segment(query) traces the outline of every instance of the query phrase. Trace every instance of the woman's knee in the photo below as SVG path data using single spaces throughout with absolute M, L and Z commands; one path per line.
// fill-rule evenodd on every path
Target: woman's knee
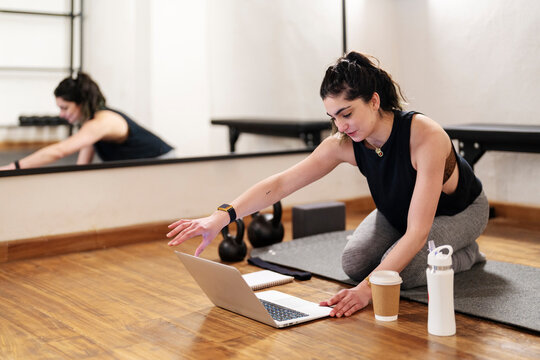
M 378 265 L 378 262 L 372 260 L 375 258 L 371 257 L 361 256 L 361 254 L 356 252 L 353 250 L 345 250 L 342 255 L 342 268 L 345 273 L 349 277 L 354 280 L 361 281 Z
M 344 272 L 351 278 L 359 281 L 364 279 L 380 262 L 381 257 L 386 251 L 400 236 L 380 213 L 375 210 L 359 225 L 353 234 L 349 236 L 348 241 L 342 255 L 342 267 Z

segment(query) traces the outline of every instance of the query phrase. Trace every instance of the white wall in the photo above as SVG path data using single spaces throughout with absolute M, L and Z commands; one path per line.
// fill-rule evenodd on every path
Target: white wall
M 427 35 L 422 44 L 416 43 L 417 48 L 424 47 L 425 55 L 412 57 L 402 56 L 400 63 L 400 74 L 403 74 L 404 83 L 414 99 L 410 102 L 444 124 L 453 124 L 471 122 L 485 122 L 507 124 L 540 124 L 537 112 L 538 96 L 540 92 L 540 12 L 540 2 L 532 0 L 489 0 L 471 1 L 459 0 L 453 2 L 429 1 L 425 10 L 428 16 L 425 24 L 417 29 L 411 28 L 411 32 L 401 32 L 401 43 L 405 44 L 407 39 L 418 39 L 418 32 L 425 28 Z M 484 183 L 486 193 L 489 199 L 540 206 L 540 154 L 533 154 L 498 152 L 488 153 L 475 165 L 475 171 Z M 426 87 L 417 81 L 414 76 L 421 72 L 425 73 Z M 417 64 L 417 71 L 407 72 L 413 63 Z M 405 11 L 405 4 L 400 3 L 400 10 Z
M 149 15 L 150 9 L 148 1 L 142 0 L 93 0 L 85 2 L 84 28 L 83 69 L 90 74 L 99 85 L 107 100 L 107 105 L 125 112 L 144 126 L 151 127 L 153 115 L 150 101 L 151 91 L 150 82 L 151 74 L 149 70 L 151 54 L 151 43 L 150 33 L 151 25 Z
M 461 123 L 540 124 L 537 112 L 537 97 L 540 92 L 540 37 L 540 2 L 533 0 L 430 0 L 389 0 L 365 1 L 349 1 L 349 49 L 376 55 L 381 61 L 383 67 L 389 69 L 404 91 L 409 101 L 408 108 L 423 112 L 444 126 Z M 540 174 L 540 154 L 487 152 L 475 166 L 475 171 L 483 182 L 488 198 L 492 200 L 540 206 L 539 178 Z
M 341 54 L 341 2 L 324 0 L 293 0 L 277 1 L 255 0 L 208 0 L 208 36 L 211 112 L 214 117 L 231 118 L 323 119 L 327 117 L 318 93 L 325 69 Z M 284 149 L 301 148 L 305 146 L 301 140 L 263 137 L 243 133 L 237 143 L 237 151 L 244 152 L 253 149 Z
M 0 178 L 0 197 L 6 206 L 0 206 L 0 241 L 4 241 L 117 227 L 211 214 L 217 206 L 224 202 L 230 202 L 248 187 L 265 177 L 283 170 L 300 161 L 306 154 L 282 156 L 258 157 L 220 161 L 210 161 L 86 171 L 56 173 Z M 286 198 L 282 202 L 283 206 L 321 201 L 356 198 L 368 194 L 367 184 L 356 167 L 342 164 L 326 177 Z
M 215 153 L 228 151 L 226 128 L 208 126 L 210 116 L 255 116 L 309 118 L 326 117 L 317 93 L 324 70 L 341 52 L 341 2 L 322 0 L 221 0 L 192 1 L 154 0 L 86 0 L 85 66 L 101 84 L 110 104 L 124 110 L 146 125 L 155 126 L 159 134 L 176 145 L 181 156 L 201 151 Z M 424 112 L 443 125 L 472 122 L 538 124 L 535 98 L 539 92 L 540 2 L 533 0 L 348 0 L 348 48 L 376 55 L 402 86 L 410 102 L 409 108 Z M 539 206 L 540 154 L 487 153 L 475 167 L 490 199 Z M 54 74 L 0 73 L 0 123 L 14 122 L 22 109 L 29 112 L 56 112 L 51 92 L 61 77 Z M 5 44 L 24 45 L 22 55 L 31 46 L 24 42 L 38 36 L 52 53 L 22 56 L 25 61 L 62 62 L 62 45 L 55 46 L 60 28 L 53 27 L 47 35 L 40 19 L 32 23 L 12 24 L 29 20 L 0 14 L 0 39 Z M 302 146 L 299 140 L 285 140 L 242 135 L 237 145 L 241 151 Z M 37 190 L 41 176 L 47 184 L 58 176 L 64 181 L 65 174 L 0 179 L 2 189 L 10 189 L 7 204 L 17 203 L 11 198 L 23 190 L 12 184 L 31 182 Z M 29 4 L 43 9 L 44 1 L 12 1 L 0 0 L 0 7 L 20 8 Z M 152 215 L 140 218 L 135 211 L 121 221 L 126 224 L 155 219 Z M 266 162 L 253 160 L 249 168 L 255 175 L 266 171 Z M 153 168 L 140 168 L 137 177 L 154 175 Z M 90 226 L 107 227 L 109 220 L 98 218 Z M 7 217 L 19 228 L 24 215 L 18 212 L 19 218 Z M 57 0 L 50 6 L 63 8 L 67 2 Z M 9 59 L 10 51 L 1 51 L 0 60 Z M 203 201 L 213 202 L 222 196 L 214 194 Z M 169 191 L 176 193 L 177 189 L 171 180 Z M 198 180 L 201 176 L 193 171 L 190 176 Z M 86 173 L 73 173 L 76 180 Z M 2 206 L 2 212 L 9 212 L 10 206 Z M 139 186 L 156 186 L 150 181 Z M 173 175 L 181 179 L 184 174 L 179 172 Z M 159 216 L 173 217 L 169 212 Z
M 188 1 L 162 0 L 151 2 L 151 33 L 152 45 L 150 51 L 151 61 L 150 65 L 151 85 L 152 128 L 159 133 L 170 143 L 175 146 L 178 155 L 183 156 L 212 153 L 212 142 L 210 136 L 210 103 L 208 87 L 208 73 L 206 37 L 207 23 L 205 1 Z M 227 139 L 225 134 L 216 139 L 218 143 L 226 144 Z

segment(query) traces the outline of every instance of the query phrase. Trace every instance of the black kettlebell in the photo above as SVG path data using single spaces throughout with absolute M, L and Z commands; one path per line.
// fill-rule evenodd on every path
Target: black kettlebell
M 222 261 L 231 262 L 239 261 L 243 260 L 247 253 L 247 248 L 246 244 L 243 240 L 244 233 L 245 227 L 244 223 L 242 219 L 235 219 L 236 227 L 236 235 L 234 236 L 229 233 L 229 225 L 225 226 L 221 231 L 223 239 L 218 248 L 218 252 L 220 257 Z
M 248 238 L 251 244 L 255 248 L 270 245 L 282 241 L 284 236 L 284 228 L 282 222 L 281 224 L 282 210 L 281 204 L 279 201 L 273 205 L 273 214 L 263 214 L 256 212 L 252 215 L 252 219 L 248 227 Z

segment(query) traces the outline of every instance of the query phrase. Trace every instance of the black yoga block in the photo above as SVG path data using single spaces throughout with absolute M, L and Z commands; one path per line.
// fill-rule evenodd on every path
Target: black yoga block
M 326 202 L 322 203 L 317 203 L 294 206 L 292 210 L 292 225 L 293 239 L 328 232 L 345 230 L 345 204 L 341 202 Z

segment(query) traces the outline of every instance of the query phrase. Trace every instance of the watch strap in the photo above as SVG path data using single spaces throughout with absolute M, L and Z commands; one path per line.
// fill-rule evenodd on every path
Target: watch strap
M 230 221 L 229 224 L 235 221 L 237 217 L 236 211 L 235 210 L 232 205 L 226 204 L 222 204 L 217 209 L 217 210 L 223 211 L 228 213 L 230 217 Z

